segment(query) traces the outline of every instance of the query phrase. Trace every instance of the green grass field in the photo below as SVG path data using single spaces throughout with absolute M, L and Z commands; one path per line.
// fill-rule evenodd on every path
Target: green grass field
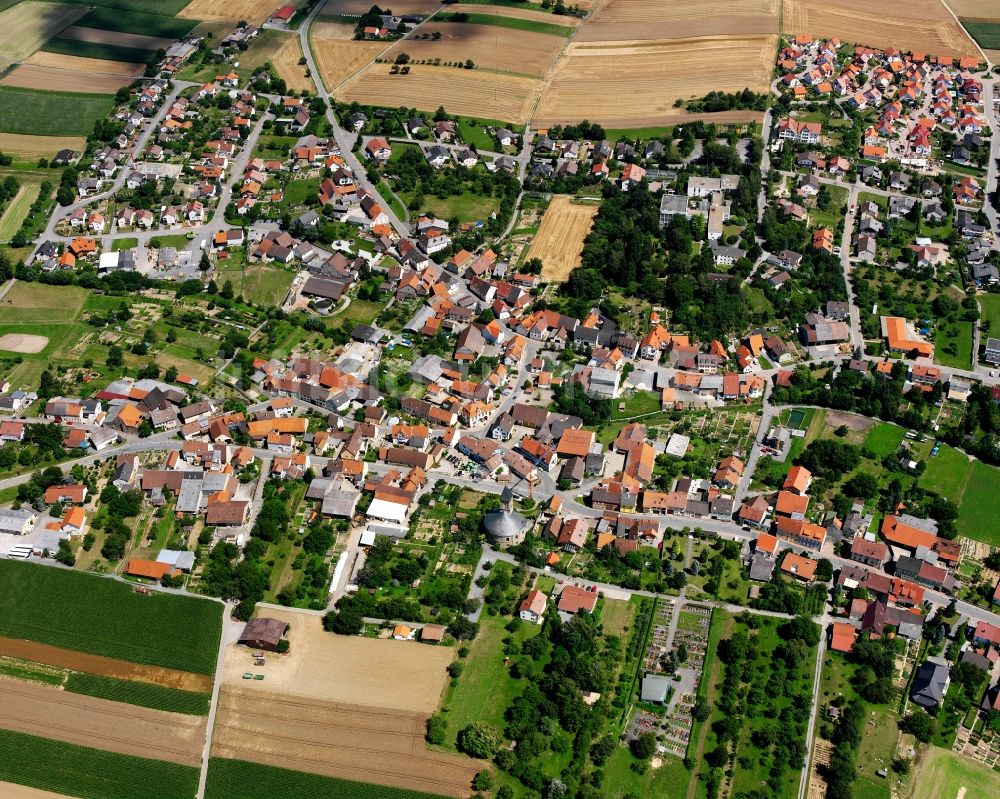
M 972 322 L 966 321 L 946 323 L 936 331 L 934 340 L 935 346 L 934 356 L 935 362 L 952 367 L 966 369 L 970 368 L 972 361 L 972 353 L 973 335 Z M 944 351 L 948 345 L 954 346 L 955 352 L 951 353 Z
M 17 233 L 39 193 L 40 189 L 40 181 L 28 181 L 22 180 L 21 188 L 5 209 L 0 219 L 0 242 L 7 242 Z
M 997 337 L 1000 336 L 1000 294 L 985 294 L 977 297 L 981 310 L 980 326 L 981 330 L 981 337 L 984 341 L 987 336 Z
M 564 25 L 514 17 L 494 15 L 486 13 L 468 13 L 462 12 L 467 19 L 461 20 L 454 20 L 455 15 L 446 13 L 439 16 L 440 20 L 444 22 L 453 22 L 460 21 L 470 24 L 489 25 L 527 31 L 566 38 L 570 37 L 575 30 L 574 26 Z
M 979 461 L 973 461 L 965 488 L 959 507 L 958 530 L 961 535 L 996 546 L 1000 546 L 1000 530 L 996 522 L 1000 515 L 1000 470 Z
M 479 151 L 499 151 L 498 143 L 488 135 L 485 130 L 485 126 L 474 120 L 459 118 L 457 122 L 458 133 L 465 142 Z
M 199 774 L 198 769 L 167 762 L 134 757 L 65 743 L 0 729 L 0 781 L 12 782 L 83 799 L 147 799 L 153 794 L 159 799 L 190 799 L 196 792 Z
M 40 48 L 42 51 L 72 56 L 119 61 L 130 63 L 147 64 L 155 60 L 157 51 L 73 39 L 56 37 L 49 40 Z
M 69 4 L 80 5 L 159 15 L 169 17 L 173 17 L 189 4 L 189 0 L 60 0 Z
M 469 192 L 445 198 L 426 196 L 420 210 L 449 221 L 456 218 L 461 222 L 468 222 L 485 221 L 495 212 L 499 210 L 499 204 L 496 198 Z M 409 202 L 412 197 L 406 196 L 402 198 Z
M 367 784 L 299 772 L 242 761 L 214 757 L 210 759 L 205 795 L 205 799 L 259 799 L 264 796 L 285 799 L 373 799 L 439 799 L 437 795 L 397 788 Z
M 145 596 L 134 593 L 131 587 L 123 583 L 79 572 L 57 570 L 49 567 L 4 560 L 0 562 L 0 607 L 17 608 L 17 613 L 0 613 L 0 634 L 40 642 L 73 650 L 210 675 L 214 675 L 222 622 L 222 606 L 212 601 L 183 596 L 160 594 Z
M 135 237 L 125 237 L 123 238 L 118 238 L 113 240 L 110 247 L 111 251 L 117 251 L 131 249 L 137 247 L 138 243 L 138 239 Z
M 905 435 L 905 430 L 898 426 L 886 423 L 877 423 L 868 433 L 864 440 L 864 447 L 871 450 L 881 459 L 896 452 Z
M 919 481 L 920 487 L 933 491 L 957 503 L 961 499 L 972 465 L 966 455 L 946 445 L 942 444 L 937 455 L 928 457 L 926 469 Z
M 193 715 L 208 715 L 211 694 L 193 692 L 169 688 L 162 686 L 83 673 L 72 673 L 64 687 L 67 691 L 164 711 Z
M 113 97 L 106 95 L 41 91 L 2 86 L 0 90 L 0 132 L 48 136 L 65 136 L 88 135 L 92 132 L 95 122 L 105 117 L 113 108 Z
M 151 13 L 144 13 L 108 8 L 96 8 L 75 23 L 78 26 L 164 38 L 181 39 L 197 25 L 196 20 L 179 19 L 159 14 L 156 9 L 156 4 L 145 3 Z
M 962 19 L 961 22 L 968 32 L 976 41 L 980 46 L 986 49 L 1000 49 L 1000 23 L 996 22 L 990 22 L 967 19 Z
M 448 689 L 444 705 L 448 710 L 442 713 L 448 724 L 447 739 L 454 748 L 457 732 L 474 721 L 481 720 L 499 729 L 504 727 L 504 712 L 516 696 L 522 692 L 525 682 L 512 678 L 504 664 L 503 639 L 507 634 L 504 629 L 505 623 L 503 618 L 483 616 L 479 634 L 473 643 L 457 685 Z M 539 625 L 523 624 L 516 634 L 520 641 L 537 635 L 540 629 Z
M 961 789 L 965 790 L 964 799 L 993 799 L 1000 794 L 1000 773 L 946 750 L 931 746 L 922 756 L 913 778 L 913 799 L 956 799 Z

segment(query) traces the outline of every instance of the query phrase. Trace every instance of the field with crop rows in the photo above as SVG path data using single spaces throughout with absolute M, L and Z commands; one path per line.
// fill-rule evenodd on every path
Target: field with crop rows
M 0 561 L 0 607 L 17 608 L 19 612 L 0 614 L 0 634 L 79 651 L 209 675 L 214 673 L 222 620 L 222 605 L 211 601 L 175 595 L 138 596 L 128 585 L 96 576 L 13 561 Z

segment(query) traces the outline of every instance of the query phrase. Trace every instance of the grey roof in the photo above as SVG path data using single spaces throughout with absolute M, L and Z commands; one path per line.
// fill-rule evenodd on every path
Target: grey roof
M 946 662 L 939 658 L 929 658 L 921 664 L 914 679 L 911 696 L 914 702 L 924 707 L 933 707 L 939 705 L 943 700 L 949 684 L 949 668 Z
M 641 700 L 646 702 L 665 703 L 672 681 L 671 677 L 652 674 L 646 674 L 643 679 L 641 689 Z
M 749 572 L 750 579 L 762 582 L 769 582 L 772 577 L 775 564 L 775 560 L 759 555 L 755 555 L 751 561 Z
M 516 511 L 505 511 L 498 510 L 488 513 L 484 519 L 484 525 L 489 536 L 498 539 L 504 539 L 516 536 L 526 531 L 530 523 L 526 518 Z
M 157 562 L 167 564 L 186 572 L 190 572 L 193 569 L 195 561 L 195 553 L 189 551 L 171 550 L 165 549 L 160 551 L 156 558 Z

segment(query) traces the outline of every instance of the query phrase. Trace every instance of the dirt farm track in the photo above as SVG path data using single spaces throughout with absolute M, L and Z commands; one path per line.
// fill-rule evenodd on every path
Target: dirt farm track
M 468 797 L 472 780 L 479 769 L 475 761 L 464 757 L 427 750 L 423 739 L 427 714 L 299 698 L 224 685 L 220 692 L 218 713 L 213 735 L 213 756 L 239 759 L 301 771 L 458 797 Z
M 83 653 L 31 641 L 0 636 L 0 655 L 29 660 L 48 665 L 66 668 L 76 671 L 203 693 L 212 692 L 213 677 L 155 666 L 136 664 L 132 662 Z
M 0 728 L 119 753 L 195 766 L 200 764 L 205 731 L 205 718 L 169 713 L 67 692 L 51 686 L 0 679 L 0 706 L 4 707 L 0 719 Z

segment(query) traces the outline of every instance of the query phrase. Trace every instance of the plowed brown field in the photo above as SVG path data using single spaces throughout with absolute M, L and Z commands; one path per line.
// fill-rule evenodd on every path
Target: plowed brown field
M 433 112 L 443 105 L 447 112 L 464 116 L 494 119 L 523 124 L 527 119 L 542 82 L 533 78 L 487 71 L 417 65 L 409 75 L 391 75 L 389 64 L 373 64 L 345 84 L 339 93 L 337 100 L 387 106 L 411 106 L 421 111 Z M 595 94 L 605 89 L 597 83 L 591 83 L 588 104 Z M 573 119 L 577 121 L 588 107 L 587 103 L 577 106 Z M 641 104 L 641 97 L 636 97 L 635 104 Z
M 733 92 L 748 88 L 757 92 L 767 92 L 777 40 L 776 36 L 717 36 L 694 39 L 621 42 L 572 42 L 561 57 L 542 92 L 531 122 L 536 127 L 588 119 L 616 129 L 671 124 L 689 117 L 674 108 L 675 100 L 701 97 L 713 90 Z M 720 122 L 760 121 L 762 114 L 755 112 L 729 112 L 713 118 Z
M 168 48 L 174 40 L 170 39 L 123 32 L 109 31 L 93 28 L 73 26 L 60 33 L 60 38 L 64 38 L 131 48 L 155 50 Z
M 424 744 L 426 714 L 300 698 L 224 685 L 220 692 L 218 712 L 213 734 L 213 756 L 239 759 L 324 775 L 457 797 L 469 797 L 471 782 L 479 769 L 474 761 L 464 757 L 429 751 Z
M 332 91 L 373 61 L 376 56 L 385 49 L 386 45 L 380 42 L 348 41 L 332 39 L 314 39 L 312 41 L 312 49 L 320 74 L 328 91 Z
M 324 631 L 319 616 L 269 608 L 266 615 L 286 621 L 290 626 L 288 637 L 291 645 L 289 654 L 278 657 L 268 657 L 264 682 L 242 681 L 242 673 L 254 670 L 251 652 L 245 647 L 230 645 L 224 653 L 223 684 L 242 688 L 335 702 L 357 703 L 362 696 L 366 704 L 402 711 L 429 714 L 437 710 L 447 678 L 446 669 L 454 655 L 449 648 L 427 646 L 410 642 L 339 636 Z
M 122 87 L 130 84 L 134 78 L 127 76 L 119 76 L 102 73 L 86 72 L 63 69 L 57 69 L 21 63 L 0 81 L 0 85 L 43 90 L 85 93 L 112 94 Z
M 119 753 L 195 766 L 200 765 L 205 733 L 206 719 L 199 717 L 163 712 L 67 692 L 55 687 L 0 679 L 0 728 Z
M 141 64 L 100 59 L 89 58 L 39 51 L 27 58 L 23 63 L 43 67 L 122 76 L 135 76 L 143 73 L 145 65 Z
M 553 198 L 545 212 L 538 232 L 531 244 L 527 258 L 541 258 L 543 264 L 541 279 L 547 282 L 565 282 L 573 268 L 579 264 L 584 240 L 589 232 L 599 207 L 596 203 L 585 204 L 573 203 L 568 195 L 558 195 Z
M 783 0 L 782 26 L 786 32 L 810 34 L 819 37 L 838 36 L 844 41 L 874 47 L 894 47 L 906 51 L 916 50 L 933 55 L 978 56 L 979 52 L 972 40 L 944 6 L 942 0 L 910 0 L 898 3 L 873 3 L 868 0 Z
M 419 28 L 422 34 L 441 33 L 442 39 L 405 39 L 396 43 L 386 54 L 386 58 L 394 58 L 401 53 L 407 53 L 413 61 L 429 60 L 439 58 L 443 62 L 465 62 L 471 59 L 479 68 L 540 77 L 544 75 L 565 43 L 562 37 L 495 26 L 463 23 L 439 23 L 432 20 Z
M 582 27 L 577 37 L 579 41 L 620 41 L 625 40 L 686 38 L 715 35 L 778 34 L 778 0 L 706 0 L 702 2 L 675 2 L 665 3 L 661 0 L 607 0 Z
M 14 657 L 54 666 L 62 667 L 81 672 L 152 684 L 189 691 L 206 693 L 212 691 L 213 677 L 154 666 L 136 664 L 128 661 L 83 653 L 35 642 L 0 636 L 0 655 Z

